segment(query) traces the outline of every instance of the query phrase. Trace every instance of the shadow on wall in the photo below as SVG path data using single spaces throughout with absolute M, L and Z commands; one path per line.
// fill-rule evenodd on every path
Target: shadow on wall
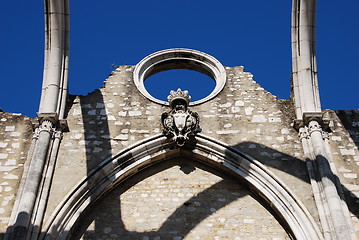
M 110 139 L 110 134 L 106 111 L 104 101 L 102 94 L 100 90 L 96 90 L 88 95 L 90 96 L 83 97 L 81 96 L 80 100 L 84 130 L 84 137 L 86 149 L 86 154 L 87 172 L 89 172 L 93 169 L 97 167 L 103 160 L 112 156 L 112 149 Z
M 351 138 L 355 144 L 358 149 L 359 147 L 359 109 L 355 110 L 338 110 L 334 112 L 335 111 L 329 111 L 333 118 L 339 117 L 339 121 L 338 122 L 342 123 L 342 126 L 338 125 L 334 127 L 339 127 L 339 131 L 342 131 L 342 127 L 348 132 Z M 358 218 L 359 218 L 359 200 L 356 194 L 353 193 L 344 186 L 342 186 L 342 187 L 344 191 L 344 195 L 348 205 L 349 210 L 353 214 Z M 347 142 L 345 140 L 344 142 L 340 142 L 344 147 Z M 350 161 L 345 161 L 350 164 Z
M 92 209 L 86 214 L 78 220 L 77 225 L 72 232 L 73 239 L 80 239 L 81 235 L 83 240 L 94 240 L 100 237 L 106 238 L 135 239 L 169 239 L 184 238 L 205 219 L 236 200 L 245 197 L 249 195 L 270 212 L 270 208 L 266 208 L 266 205 L 243 185 L 229 175 L 220 172 L 199 162 L 179 157 L 178 158 L 167 160 L 149 167 L 124 182 L 115 188 Z M 222 179 L 199 193 L 194 195 L 178 207 L 169 215 L 158 229 L 140 232 L 127 230 L 123 221 L 122 212 L 127 210 L 121 210 L 120 196 L 127 191 L 133 191 L 133 187 L 145 179 L 177 165 L 184 174 L 189 174 L 197 168 L 217 176 Z M 150 206 L 142 205 L 144 212 L 137 219 L 144 218 L 149 220 L 157 214 L 158 206 Z M 235 210 L 242 215 L 250 215 L 249 209 L 244 208 Z M 268 224 L 268 219 L 257 219 L 257 225 L 263 225 Z M 127 211 L 127 214 L 131 215 L 136 213 L 139 209 L 133 209 Z M 174 193 L 164 191 L 156 194 L 170 195 Z M 148 222 L 135 224 L 136 226 L 147 225 L 152 225 Z M 173 179 L 166 178 L 161 181 L 168 181 L 169 187 Z M 238 218 L 231 220 L 239 224 Z M 220 225 L 225 223 L 216 222 L 214 225 Z M 143 201 L 140 196 L 138 196 L 139 201 Z M 166 209 L 167 205 L 159 208 Z M 155 211 L 151 218 L 151 211 Z M 91 225 L 97 222 L 101 224 Z M 276 216 L 272 211 L 271 215 Z M 125 201 L 131 201 L 130 198 Z M 142 204 L 133 204 L 137 206 Z M 179 206 L 175 202 L 174 205 Z M 208 232 L 211 230 L 209 226 Z M 281 220 L 277 219 L 278 223 Z
M 111 216 L 111 222 L 115 223 L 115 229 L 111 228 L 111 234 L 119 235 L 125 239 L 132 239 L 142 237 L 174 237 L 179 235 L 184 237 L 201 222 L 206 218 L 230 203 L 249 194 L 254 195 L 247 190 L 243 190 L 240 194 L 231 195 L 229 191 L 225 201 L 220 202 L 214 201 L 208 202 L 208 200 L 218 189 L 223 188 L 224 180 L 217 183 L 188 200 L 174 211 L 165 221 L 159 229 L 155 231 L 135 232 L 127 230 L 122 220 L 121 211 L 121 204 L 119 198 L 121 194 L 127 191 L 130 187 L 146 178 L 177 164 L 184 172 L 189 173 L 193 167 L 186 167 L 181 165 L 181 163 L 172 159 L 163 164 L 158 164 L 142 172 L 121 185 L 120 190 L 112 190 L 120 192 L 111 192 L 110 202 L 111 208 L 106 209 L 99 207 L 86 215 L 78 221 L 78 225 L 73 229 L 73 233 L 77 233 L 70 239 L 79 239 L 84 231 L 89 227 L 93 230 L 88 231 L 84 234 L 83 239 L 95 239 L 106 234 L 109 230 L 106 220 Z M 278 171 L 287 173 L 293 176 L 296 181 L 299 180 L 309 184 L 309 179 L 307 175 L 306 164 L 304 161 L 285 154 L 257 143 L 251 142 L 244 142 L 233 147 L 246 151 L 251 148 L 251 155 L 264 164 Z M 190 213 L 189 208 L 196 202 L 202 207 L 196 208 Z M 358 216 L 355 207 L 351 206 L 350 211 Z M 105 197 L 102 201 L 108 201 L 109 197 Z M 262 200 L 258 200 L 264 205 Z M 94 221 L 96 223 L 91 228 Z M 277 216 L 273 212 L 272 215 Z M 268 211 L 271 208 L 267 207 Z M 289 230 L 283 225 L 285 229 Z
M 307 163 L 302 160 L 293 157 L 277 151 L 261 144 L 256 143 L 252 142 L 244 142 L 233 146 L 241 151 L 249 153 L 253 157 L 264 165 L 273 168 L 272 171 L 278 170 L 282 172 L 288 173 L 293 176 L 309 184 L 310 182 L 306 165 Z M 343 185 L 341 185 L 344 195 L 337 189 L 342 200 L 347 202 L 349 211 L 353 214 L 359 219 L 359 206 L 357 203 L 359 202 L 359 198 Z M 330 180 L 336 185 L 338 182 L 340 185 L 340 179 L 336 174 L 332 174 L 335 178 Z M 324 156 L 317 156 L 317 162 L 318 158 L 322 158 L 324 163 L 329 163 Z M 312 165 L 317 165 L 314 161 Z M 330 169 L 329 164 L 328 164 L 327 169 Z M 250 153 L 248 149 L 251 149 Z
M 97 89 L 88 96 L 84 97 L 81 96 L 80 101 L 82 114 L 84 133 L 84 137 L 86 149 L 86 157 L 87 173 L 89 174 L 91 170 L 95 168 L 104 160 L 112 156 L 112 149 L 110 139 L 110 134 L 104 100 L 101 91 Z M 101 227 L 97 226 L 98 222 L 97 220 L 95 223 L 95 230 Z M 95 102 L 95 106 L 91 105 Z
M 340 111 L 335 111 L 337 115 L 344 127 L 350 135 L 353 140 L 358 148 L 359 148 L 359 110 L 338 110 Z
M 98 209 L 85 214 L 78 222 L 77 226 L 73 228 L 71 239 L 79 239 L 82 235 L 83 239 L 95 239 L 105 234 L 109 229 L 106 223 L 110 215 L 116 226 L 115 232 L 125 239 L 130 239 L 146 237 L 152 238 L 157 236 L 170 237 L 178 236 L 178 231 L 183 238 L 201 222 L 206 218 L 214 213 L 213 209 L 219 210 L 234 201 L 248 194 L 254 195 L 246 189 L 239 194 L 233 195 L 229 192 L 226 201 L 208 203 L 207 199 L 219 188 L 223 188 L 224 180 L 213 185 L 196 196 L 195 196 L 179 207 L 168 217 L 160 228 L 156 231 L 138 232 L 128 231 L 123 223 L 121 213 L 121 204 L 119 198 L 111 198 L 111 209 Z M 91 94 L 91 97 L 81 98 L 81 105 L 85 135 L 87 168 L 89 172 L 105 159 L 112 156 L 109 127 L 107 119 L 105 106 L 100 89 Z M 310 184 L 306 166 L 304 161 L 285 154 L 260 144 L 252 142 L 243 142 L 232 147 L 248 153 L 263 164 L 273 169 L 282 172 L 287 173 L 304 182 Z M 172 163 L 160 164 L 147 169 L 130 181 L 126 182 L 119 192 L 113 196 L 119 196 L 135 184 L 152 175 L 170 167 L 180 163 L 173 161 Z M 359 217 L 358 211 L 353 204 L 349 206 L 351 212 Z M 200 204 L 201 208 L 189 212 L 195 202 Z M 353 194 L 348 194 L 353 198 L 353 202 L 359 201 Z M 113 193 L 112 191 L 103 201 L 108 199 Z M 95 102 L 95 106 L 90 104 Z M 345 188 L 345 192 L 350 192 Z
M 31 230 L 33 229 L 33 225 L 31 225 L 27 228 L 23 226 L 20 225 L 16 226 L 16 224 L 22 223 L 23 219 L 27 219 L 30 217 L 28 213 L 24 212 L 20 212 L 17 216 L 14 229 L 11 228 L 13 227 L 8 227 L 7 233 L 8 231 L 9 233 L 11 229 L 11 233 L 9 234 L 9 238 L 10 240 L 15 239 L 26 239 L 27 234 L 29 229 Z M 6 234 L 3 234 L 3 238 L 5 235 Z
M 166 220 L 159 229 L 155 231 L 135 232 L 127 230 L 122 220 L 121 207 L 119 196 L 134 185 L 151 176 L 175 165 L 179 165 L 184 173 L 190 173 L 194 167 L 199 167 L 198 164 L 194 166 L 190 163 L 185 164 L 173 159 L 164 164 L 161 163 L 147 169 L 129 180 L 124 182 L 120 189 L 114 190 L 109 194 L 102 201 L 109 203 L 106 207 L 98 203 L 90 212 L 84 214 L 82 218 L 78 220 L 78 225 L 72 230 L 73 237 L 70 239 L 79 239 L 84 232 L 83 239 L 95 239 L 99 237 L 121 236 L 121 239 L 139 239 L 143 237 L 155 237 L 172 238 L 179 235 L 184 237 L 193 229 L 206 218 L 232 202 L 247 195 L 254 195 L 246 188 L 241 190 L 241 192 L 229 191 L 224 196 L 225 201 L 207 201 L 217 193 L 219 189 L 223 189 L 226 180 L 222 180 L 188 200 L 174 211 Z M 268 154 L 272 154 L 275 156 L 281 156 L 281 158 L 269 163 L 275 166 L 279 166 L 278 161 L 285 159 L 289 162 L 285 167 L 282 163 L 282 171 L 289 172 L 294 172 L 295 177 L 307 182 L 310 181 L 306 175 L 306 164 L 302 161 L 255 143 L 244 143 L 236 146 L 238 148 L 245 148 L 249 147 L 253 149 L 253 144 L 259 149 L 266 150 L 265 158 L 269 159 Z M 260 198 L 256 198 L 258 202 L 266 206 Z M 220 175 L 224 175 L 212 169 L 211 172 Z M 109 218 L 112 226 L 111 229 L 108 224 Z M 272 212 L 273 217 L 278 215 Z M 288 227 L 284 226 L 288 233 Z M 237 188 L 241 185 L 237 183 Z M 267 210 L 271 210 L 268 206 Z
M 109 229 L 106 223 L 109 218 L 116 227 L 111 229 L 111 234 L 117 234 L 121 236 L 121 239 L 136 239 L 140 237 L 150 237 L 163 236 L 163 238 L 170 237 L 174 237 L 180 235 L 184 237 L 202 221 L 213 214 L 217 211 L 240 198 L 250 195 L 256 198 L 258 202 L 271 211 L 269 207 L 259 198 L 245 188 L 235 194 L 230 190 L 223 201 L 207 201 L 220 189 L 224 189 L 224 185 L 228 183 L 226 179 L 216 183 L 191 198 L 176 209 L 163 223 L 158 230 L 139 232 L 127 230 L 122 218 L 121 202 L 119 196 L 137 183 L 155 174 L 175 165 L 179 165 L 184 173 L 189 174 L 193 169 L 193 165 L 220 176 L 224 176 L 224 174 L 212 169 L 212 167 L 204 166 L 198 163 L 184 164 L 173 159 L 164 162 L 148 168 L 126 181 L 117 188 L 113 185 L 113 190 L 105 197 L 101 201 L 109 201 L 111 208 L 103 209 L 96 207 L 101 205 L 96 202 L 90 212 L 84 213 L 71 231 L 72 235 L 69 239 L 78 239 L 82 236 L 83 239 L 96 239 L 109 233 Z M 92 97 L 96 99 L 96 105 L 92 106 L 86 99 L 81 98 L 81 105 L 83 113 L 83 121 L 85 132 L 86 150 L 87 164 L 88 172 L 109 156 L 112 156 L 112 152 L 109 129 L 103 102 L 103 98 L 100 91 L 95 91 Z M 294 180 L 310 183 L 305 162 L 301 160 L 254 142 L 243 142 L 232 147 L 250 154 L 264 165 L 268 166 L 279 176 L 281 172 L 293 176 Z M 348 209 L 359 218 L 358 210 L 355 204 L 350 204 Z M 351 196 L 354 203 L 359 201 L 357 197 L 348 190 L 344 189 L 348 196 Z M 289 230 L 282 222 L 283 229 Z M 273 217 L 278 215 L 272 212 Z M 241 185 L 237 184 L 235 188 Z

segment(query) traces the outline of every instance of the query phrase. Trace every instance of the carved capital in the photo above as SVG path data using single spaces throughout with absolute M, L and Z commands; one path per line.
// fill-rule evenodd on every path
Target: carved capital
M 304 127 L 304 124 L 302 119 L 295 119 L 293 122 L 292 126 L 293 126 L 295 130 L 299 131 L 300 129 Z
M 40 133 L 44 131 L 48 132 L 48 133 L 52 134 L 53 130 L 54 131 L 53 127 L 53 123 L 51 121 L 45 120 L 45 122 L 44 120 L 38 128 L 39 132 Z
M 325 131 L 322 131 L 323 139 L 325 140 L 329 140 L 329 133 Z
M 63 131 L 69 131 L 68 128 L 67 120 L 65 119 L 59 119 L 57 113 L 37 113 L 38 117 L 33 119 L 31 119 L 32 126 L 34 131 L 38 128 L 40 128 L 43 123 L 46 122 L 51 122 L 54 129 L 60 129 Z
M 303 114 L 303 124 L 306 126 L 308 126 L 311 121 L 315 121 L 319 123 L 321 126 L 323 122 L 323 113 L 321 112 L 306 112 L 304 113 Z
M 63 136 L 63 133 L 60 131 L 54 131 L 53 136 L 53 137 L 61 140 Z
M 317 132 L 321 133 L 323 139 L 329 139 L 329 133 L 323 130 L 321 126 L 317 121 L 314 120 L 310 122 L 309 121 L 308 126 L 304 126 L 300 128 L 299 127 L 298 133 L 299 131 L 299 136 L 300 140 L 304 139 L 308 139 L 311 137 L 312 133 Z
M 39 123 L 42 124 L 44 121 L 48 121 L 52 122 L 53 125 L 57 125 L 59 120 L 58 115 L 57 113 L 39 113 L 37 114 Z
M 308 139 L 309 137 L 308 131 L 306 127 L 301 127 L 299 130 L 299 136 L 300 140 L 304 139 Z
M 322 112 L 304 112 L 303 115 L 302 119 L 295 119 L 293 123 L 293 127 L 298 131 L 300 131 L 301 128 L 303 128 L 307 127 L 309 130 L 310 132 L 310 123 L 314 121 L 315 122 L 320 125 L 321 129 L 325 130 L 329 129 L 329 125 L 330 121 L 328 114 L 326 114 Z
M 322 133 L 323 132 L 322 129 L 321 125 L 317 122 L 317 121 L 313 120 L 309 122 L 308 125 L 308 131 L 310 136 L 313 132 L 318 132 Z
M 33 138 L 34 139 L 38 139 L 40 131 L 38 127 L 34 129 Z

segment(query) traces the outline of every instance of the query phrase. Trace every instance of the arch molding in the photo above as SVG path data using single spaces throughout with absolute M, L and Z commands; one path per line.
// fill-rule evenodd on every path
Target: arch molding
M 293 194 L 286 185 L 260 163 L 256 160 L 248 155 L 233 148 L 217 140 L 201 134 L 197 134 L 194 139 L 182 148 L 176 147 L 174 143 L 162 135 L 158 135 L 139 142 L 127 148 L 111 158 L 104 161 L 85 178 L 76 185 L 60 203 L 49 220 L 44 229 L 44 239 L 68 239 L 69 233 L 82 213 L 104 195 L 110 191 L 124 180 L 151 165 L 180 156 L 184 156 L 191 159 L 195 159 L 222 171 L 229 172 L 240 179 L 269 206 L 289 229 L 292 236 L 296 239 L 303 239 L 310 240 L 323 239 L 321 232 L 305 207 Z

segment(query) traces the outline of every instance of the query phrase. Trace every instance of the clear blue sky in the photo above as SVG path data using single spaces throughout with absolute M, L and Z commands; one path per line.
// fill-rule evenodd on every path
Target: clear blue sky
M 254 0 L 250 1 L 236 0 L 215 1 L 211 0 L 181 0 L 131 1 L 109 0 L 104 1 L 92 0 L 70 0 L 70 66 L 69 81 L 70 93 L 85 95 L 101 86 L 112 70 L 112 65 L 136 64 L 145 56 L 159 50 L 177 47 L 190 48 L 205 52 L 215 57 L 226 66 L 244 66 L 245 70 L 254 74 L 254 79 L 268 91 L 280 98 L 288 99 L 290 91 L 291 59 L 290 31 L 291 11 L 291 0 Z M 5 111 L 19 113 L 35 118 L 40 98 L 43 65 L 44 27 L 43 1 L 9 0 L 0 0 L 0 24 L 1 30 L 0 47 L 2 55 L 0 59 L 1 81 L 0 107 Z M 317 2 L 317 57 L 322 108 L 337 109 L 359 109 L 358 98 L 359 84 L 358 69 L 359 45 L 359 0 L 328 0 Z M 165 77 L 175 78 L 173 74 Z

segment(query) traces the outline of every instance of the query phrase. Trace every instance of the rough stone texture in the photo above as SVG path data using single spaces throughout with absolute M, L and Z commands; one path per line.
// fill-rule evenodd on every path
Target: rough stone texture
M 351 111 L 335 111 L 337 112 L 329 111 L 329 112 L 333 121 L 330 127 L 332 132 L 329 134 L 330 146 L 332 150 L 334 163 L 338 172 L 337 174 L 343 186 L 344 194 L 345 198 L 348 203 L 348 207 L 351 215 L 358 238 L 359 238 L 359 181 L 358 177 L 359 171 L 359 153 L 358 149 L 359 143 L 359 110 L 353 110 Z
M 88 229 L 81 239 L 96 240 L 100 236 L 104 239 L 208 239 L 246 239 L 250 240 L 265 239 L 290 239 L 287 233 L 279 223 L 246 187 L 239 182 L 193 160 L 187 160 L 181 158 L 170 160 L 144 170 L 139 174 L 120 185 L 104 198 L 86 218 L 80 219 L 77 227 L 74 231 L 74 239 L 77 239 L 76 233 L 82 233 L 84 229 Z
M 243 71 L 243 67 L 226 68 L 227 74 L 227 84 L 223 91 L 215 98 L 203 104 L 191 107 L 191 110 L 198 112 L 201 120 L 200 125 L 204 134 L 220 140 L 251 155 L 264 164 L 286 183 L 289 187 L 307 207 L 313 216 L 317 220 L 317 213 L 312 195 L 301 145 L 297 133 L 291 126 L 294 115 L 290 101 L 279 100 L 252 80 L 252 75 Z M 130 145 L 145 138 L 162 132 L 160 120 L 161 113 L 170 109 L 149 101 L 140 94 L 132 83 L 132 76 L 133 66 L 119 66 L 105 82 L 104 87 L 91 93 L 87 96 L 74 96 L 67 117 L 70 131 L 64 135 L 59 154 L 58 164 L 56 168 L 46 217 L 48 217 L 64 196 L 75 184 L 102 161 Z
M 283 228 L 255 195 L 239 182 L 208 167 L 186 160 L 186 166 L 195 165 L 189 172 L 180 168 L 182 159 L 149 168 L 118 186 L 100 202 L 88 216 L 83 218 L 83 225 L 78 225 L 78 238 L 87 229 L 83 239 L 115 239 L 119 236 L 130 239 L 194 239 L 207 239 L 198 236 L 211 235 L 208 239 L 231 239 L 235 235 L 242 239 L 284 239 L 288 237 Z M 150 101 L 141 95 L 133 84 L 132 75 L 135 66 L 119 66 L 105 82 L 104 86 L 86 96 L 71 96 L 67 116 L 69 131 L 64 133 L 57 160 L 49 200 L 45 214 L 45 223 L 58 205 L 69 191 L 103 161 L 129 146 L 145 138 L 162 133 L 160 118 L 162 113 L 170 108 Z M 251 74 L 243 71 L 243 67 L 227 68 L 227 82 L 225 88 L 216 98 L 190 109 L 198 113 L 203 134 L 219 140 L 244 152 L 258 160 L 284 182 L 307 208 L 315 220 L 320 224 L 308 176 L 301 143 L 292 125 L 295 115 L 291 101 L 278 99 L 253 81 Z M 0 158 L 1 168 L 0 198 L 1 232 L 5 232 L 33 132 L 27 117 L 1 112 Z M 349 209 L 357 232 L 359 233 L 358 208 L 359 182 L 358 123 L 359 115 L 358 111 L 329 111 L 331 121 L 329 137 L 329 145 L 333 154 L 333 162 L 339 178 L 344 187 L 344 195 L 349 204 Z M 170 228 L 181 225 L 181 230 L 166 233 L 160 232 L 162 224 Z M 204 212 L 198 210 L 206 205 Z M 192 220 L 196 226 L 189 226 Z M 255 236 L 254 233 L 260 233 L 261 237 Z M 211 213 L 211 208 L 219 208 Z M 198 214 L 190 214 L 192 210 Z M 124 229 L 119 228 L 123 223 Z
M 31 123 L 28 117 L 23 116 L 19 114 L 0 112 L 0 230 L 1 228 L 0 237 L 6 230 L 13 206 L 21 178 L 28 151 L 31 143 L 32 131 Z

